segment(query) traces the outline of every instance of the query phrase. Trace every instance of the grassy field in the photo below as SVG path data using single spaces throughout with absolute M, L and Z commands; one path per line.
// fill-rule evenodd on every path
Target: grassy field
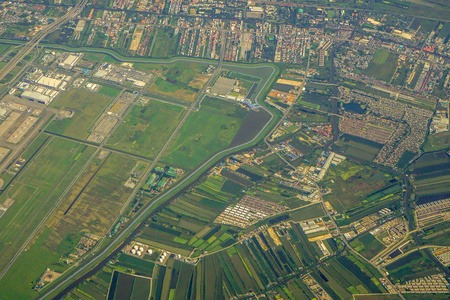
M 179 63 L 171 64 L 164 67 L 160 75 L 148 89 L 151 92 L 172 98 L 184 101 L 194 101 L 199 92 L 210 77 L 201 74 L 206 70 L 207 66 L 203 64 L 199 64 L 191 62 L 181 62 Z
M 323 180 L 324 184 L 328 187 L 332 189 L 332 194 L 325 195 L 325 200 L 330 202 L 334 209 L 335 209 L 339 212 L 344 212 L 355 209 L 357 207 L 363 205 L 370 205 L 375 204 L 379 197 L 373 197 L 376 199 L 364 199 L 369 196 L 389 185 L 389 182 L 393 179 L 392 176 L 365 165 L 359 164 L 347 160 L 336 166 L 330 166 Z M 380 195 L 380 199 L 385 196 Z
M 370 8 L 374 10 L 377 10 L 389 12 L 389 11 L 394 12 L 415 16 L 420 16 L 430 18 L 435 18 L 443 20 L 448 20 L 450 17 L 450 9 L 445 4 L 447 3 L 446 0 L 437 0 L 433 1 L 429 0 L 418 1 L 414 0 L 403 1 L 399 0 L 384 1 L 380 0 L 372 1 Z
M 55 203 L 67 184 L 93 153 L 93 149 L 73 142 L 57 138 L 50 138 L 26 168 L 14 182 L 0 197 L 2 203 L 8 199 L 13 199 L 14 203 L 7 212 L 0 220 L 0 251 L 1 255 L 0 264 L 2 269 L 17 251 Z M 46 239 L 52 232 L 52 230 L 44 230 L 28 251 L 23 253 L 5 276 L 0 282 L 1 291 L 8 291 L 9 298 L 31 298 L 33 284 L 48 266 L 59 272 L 67 266 L 57 264 L 60 254 L 56 251 L 51 251 L 42 245 Z M 43 164 L 47 167 L 42 168 Z
M 377 49 L 367 69 L 364 70 L 364 73 L 367 75 L 386 82 L 390 81 L 395 71 L 397 65 L 398 55 L 382 49 Z
M 74 115 L 70 118 L 51 122 L 46 129 L 51 132 L 72 137 L 79 139 L 85 139 L 89 132 L 90 127 L 95 121 L 111 100 L 111 98 L 106 96 L 93 93 L 86 91 L 74 89 L 70 89 L 64 93 L 63 93 L 61 97 L 51 104 L 52 107 L 62 109 L 67 109 L 73 111 Z
M 175 35 L 174 33 L 174 29 L 170 27 L 159 27 L 155 38 L 156 40 L 154 46 L 151 53 L 151 57 L 158 58 L 166 58 L 174 56 L 176 53 L 176 48 L 178 44 L 179 34 Z
M 233 103 L 219 99 L 208 97 L 206 97 L 202 100 L 201 105 L 202 109 L 205 110 L 221 114 L 224 114 L 228 116 L 233 117 L 244 119 L 248 113 L 247 109 L 235 103 Z
M 107 86 L 103 85 L 99 90 L 98 93 L 104 95 L 109 96 L 114 98 L 118 96 L 120 92 L 120 89 L 111 86 Z
M 422 149 L 427 152 L 436 151 L 450 148 L 450 132 L 443 132 L 433 135 L 429 135 L 425 144 Z
M 123 123 L 117 129 L 108 141 L 108 146 L 117 149 L 152 158 L 156 156 L 172 133 L 182 118 L 184 110 L 182 107 L 163 103 L 156 101 L 149 101 L 147 105 L 143 107 L 139 106 L 135 106 L 127 116 Z
M 225 149 L 229 145 L 241 125 L 242 120 L 221 115 L 209 113 L 204 111 L 199 111 L 193 113 L 187 120 L 174 142 L 169 146 L 168 150 L 162 159 L 167 163 L 186 168 L 192 168 L 212 155 L 220 150 Z
M 51 248 L 55 248 L 70 235 L 75 235 L 81 232 L 88 232 L 100 236 L 105 235 L 114 222 L 127 198 L 131 192 L 130 188 L 123 185 L 130 176 L 131 171 L 136 164 L 136 160 L 116 153 L 112 153 L 107 157 L 101 159 L 95 158 L 89 166 L 66 196 L 51 219 L 45 226 L 56 229 L 46 242 L 47 247 Z

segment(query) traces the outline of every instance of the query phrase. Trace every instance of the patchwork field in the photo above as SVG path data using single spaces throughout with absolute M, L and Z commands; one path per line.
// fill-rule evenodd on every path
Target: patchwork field
M 350 243 L 353 248 L 358 252 L 362 254 L 365 258 L 371 259 L 384 249 L 386 248 L 383 244 L 376 239 L 372 234 L 368 233 L 367 233 L 360 236 L 355 239 Z
M 146 106 L 135 106 L 110 138 L 108 141 L 108 147 L 152 158 L 156 156 L 172 133 L 182 118 L 185 110 L 181 107 L 156 101 L 149 101 Z
M 108 299 L 125 300 L 133 300 L 148 299 L 150 294 L 151 286 L 151 281 L 149 278 L 139 277 L 123 273 L 113 272 L 113 276 L 107 300 Z
M 75 89 L 70 89 L 50 105 L 55 108 L 71 110 L 75 114 L 70 118 L 66 118 L 58 121 L 56 120 L 50 123 L 46 130 L 50 132 L 67 136 L 79 139 L 85 139 L 89 132 L 91 126 L 99 116 L 101 113 L 112 100 L 110 97 L 86 91 Z
M 358 207 L 365 208 L 375 205 L 380 201 L 388 201 L 390 197 L 398 194 L 401 190 L 400 186 L 396 183 L 396 179 L 387 173 L 382 172 L 373 168 L 361 164 L 357 164 L 347 160 L 336 166 L 330 166 L 323 180 L 326 186 L 332 189 L 332 194 L 325 195 L 325 200 L 330 202 L 334 209 L 339 212 L 356 213 Z

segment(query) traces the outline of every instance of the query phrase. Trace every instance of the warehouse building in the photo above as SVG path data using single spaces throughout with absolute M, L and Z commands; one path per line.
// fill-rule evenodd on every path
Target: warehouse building
M 44 95 L 40 93 L 32 91 L 25 91 L 19 96 L 22 98 L 26 99 L 47 105 L 53 100 L 52 98 L 46 95 Z
M 83 54 L 69 54 L 63 61 L 59 63 L 59 67 L 66 69 L 72 69 L 78 62 L 81 59 L 82 55 Z

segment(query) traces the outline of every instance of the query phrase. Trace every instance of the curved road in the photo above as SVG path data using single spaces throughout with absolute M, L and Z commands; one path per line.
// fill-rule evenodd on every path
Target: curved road
M 253 139 L 242 144 L 228 148 L 216 154 L 201 165 L 185 178 L 170 189 L 159 196 L 139 213 L 118 235 L 114 237 L 104 249 L 83 266 L 52 288 L 39 297 L 41 299 L 49 299 L 53 293 L 56 293 L 58 289 L 71 282 L 86 271 L 93 267 L 101 261 L 103 256 L 117 247 L 117 242 L 126 237 L 127 234 L 139 224 L 146 215 L 159 205 L 161 200 L 174 190 L 181 187 L 186 183 L 196 176 L 199 175 L 204 168 L 225 154 L 229 153 L 242 147 L 250 145 L 256 141 L 269 125 L 275 116 L 263 106 L 262 107 L 270 116 L 269 120 Z M 169 144 L 174 133 L 178 132 L 185 118 L 184 118 L 166 143 L 155 161 L 162 156 L 162 154 L 168 144 Z M 265 67 L 271 68 L 272 72 L 263 85 L 265 86 L 273 77 L 276 71 L 274 67 L 270 65 L 266 65 Z M 190 113 L 201 98 L 200 96 L 197 101 L 193 103 L 192 107 L 185 116 L 189 115 Z M 261 89 L 256 96 L 257 100 L 264 89 Z M 255 67 L 247 67 L 250 68 L 260 68 L 260 66 Z M 162 62 L 154 62 L 158 64 Z

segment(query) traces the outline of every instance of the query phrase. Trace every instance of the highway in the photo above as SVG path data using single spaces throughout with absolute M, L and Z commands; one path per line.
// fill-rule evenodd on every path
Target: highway
M 71 19 L 76 17 L 82 10 L 86 4 L 87 4 L 88 0 L 79 0 L 75 6 L 71 9 L 64 15 L 45 27 L 41 30 L 29 41 L 21 48 L 18 52 L 0 71 L 0 81 L 10 72 L 11 72 L 16 65 L 23 60 L 23 58 L 31 52 L 40 42 L 47 35 L 52 32 Z

